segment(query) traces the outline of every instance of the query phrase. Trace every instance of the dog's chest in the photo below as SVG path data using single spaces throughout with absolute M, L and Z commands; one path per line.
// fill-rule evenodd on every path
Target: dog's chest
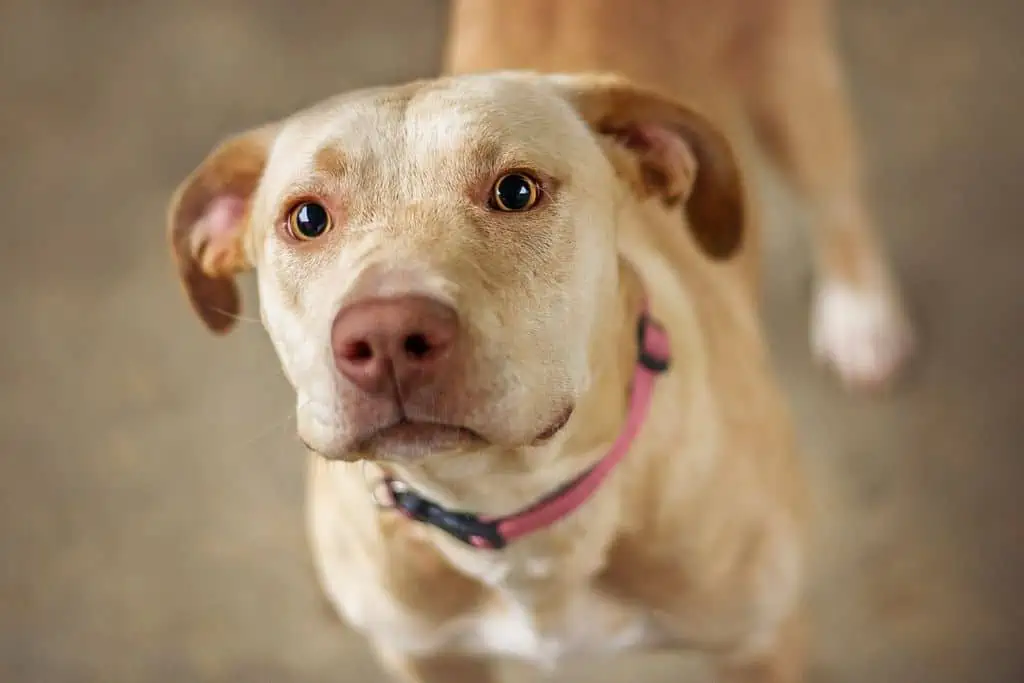
M 498 590 L 484 610 L 467 621 L 460 639 L 460 647 L 470 651 L 525 659 L 541 665 L 553 665 L 560 660 L 581 655 L 608 654 L 653 643 L 657 634 L 647 614 L 610 601 L 589 591 L 581 591 L 571 595 L 555 596 L 548 602 L 534 603 L 533 596 L 526 599 L 512 591 Z
M 489 563 L 489 571 L 471 573 L 487 587 L 484 598 L 471 609 L 450 618 L 440 624 L 416 624 L 415 615 L 401 630 L 410 637 L 407 645 L 414 650 L 424 645 L 431 649 L 523 659 L 539 666 L 553 666 L 561 660 L 581 656 L 611 654 L 627 649 L 655 645 L 664 641 L 663 636 L 645 611 L 601 594 L 588 584 L 558 582 L 547 574 L 548 567 L 543 560 L 531 559 L 521 566 L 509 566 L 502 562 Z

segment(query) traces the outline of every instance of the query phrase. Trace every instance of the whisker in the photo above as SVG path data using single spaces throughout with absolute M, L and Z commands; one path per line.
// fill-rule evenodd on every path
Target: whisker
M 210 310 L 214 311 L 220 314 L 233 319 L 237 321 L 242 322 L 262 325 L 262 321 L 258 318 L 254 318 L 235 313 L 216 307 L 210 307 Z
M 307 400 L 296 407 L 294 411 L 290 411 L 284 418 L 276 420 L 265 426 L 259 430 L 253 435 L 239 443 L 229 448 L 229 452 L 235 453 L 239 451 L 252 446 L 278 431 L 296 419 L 296 413 L 311 401 Z

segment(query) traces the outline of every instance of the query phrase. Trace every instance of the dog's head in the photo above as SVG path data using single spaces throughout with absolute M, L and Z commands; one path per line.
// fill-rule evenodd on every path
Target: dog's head
M 228 331 L 240 309 L 235 275 L 256 269 L 263 322 L 297 395 L 300 438 L 327 457 L 404 456 L 491 444 L 514 448 L 544 441 L 564 426 L 590 378 L 592 335 L 617 286 L 616 222 L 624 202 L 653 200 L 686 207 L 678 214 L 702 250 L 721 259 L 738 249 L 743 224 L 741 187 L 736 165 L 724 140 L 704 119 L 682 106 L 608 75 L 546 76 L 521 72 L 458 77 L 348 94 L 224 142 L 180 185 L 170 208 L 170 236 L 181 276 L 196 311 L 214 332 Z

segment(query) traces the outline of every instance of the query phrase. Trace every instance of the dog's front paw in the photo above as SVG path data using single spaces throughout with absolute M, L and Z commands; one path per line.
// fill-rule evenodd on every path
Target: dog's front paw
M 811 319 L 811 343 L 815 357 L 830 366 L 839 376 L 846 387 L 855 390 L 876 390 L 890 385 L 913 352 L 915 344 L 913 331 L 898 297 L 886 288 L 858 288 L 834 281 L 823 283 L 816 292 Z

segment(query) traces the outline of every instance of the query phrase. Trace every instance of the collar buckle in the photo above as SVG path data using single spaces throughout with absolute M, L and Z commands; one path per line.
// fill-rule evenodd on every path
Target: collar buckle
M 660 357 L 653 347 L 659 346 L 658 340 L 665 338 L 665 333 L 658 323 L 654 321 L 648 313 L 644 312 L 638 317 L 637 326 L 637 362 L 645 368 L 655 373 L 664 373 L 669 369 L 670 363 L 667 357 Z M 652 335 L 655 339 L 651 339 Z
M 500 532 L 497 523 L 484 520 L 474 514 L 449 510 L 438 504 L 430 501 L 409 490 L 401 490 L 390 481 L 387 484 L 396 508 L 409 519 L 434 526 L 463 542 L 476 548 L 497 550 L 505 547 L 507 542 Z

